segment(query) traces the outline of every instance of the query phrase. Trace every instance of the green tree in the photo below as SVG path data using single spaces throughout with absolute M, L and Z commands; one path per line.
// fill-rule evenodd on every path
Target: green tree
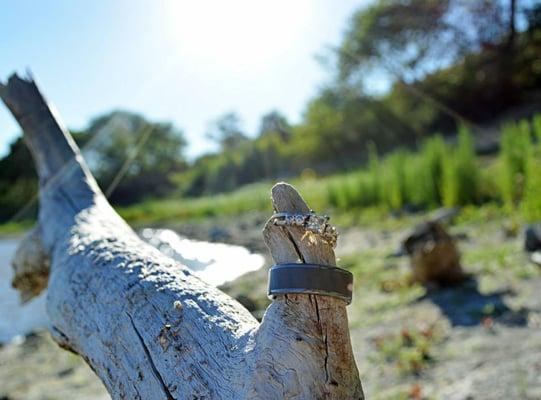
M 392 80 L 410 80 L 419 78 L 427 73 L 450 65 L 466 55 L 487 46 L 499 44 L 505 37 L 511 37 L 514 41 L 517 5 L 515 0 L 498 1 L 486 0 L 474 0 L 470 1 L 456 0 L 378 0 L 374 4 L 355 13 L 344 38 L 338 50 L 338 62 L 341 79 L 365 79 L 371 76 L 366 73 L 375 68 L 386 71 Z
M 211 125 L 206 137 L 208 137 L 216 142 L 220 145 L 222 151 L 229 151 L 238 147 L 247 142 L 248 139 L 242 130 L 240 117 L 235 112 L 229 112 L 216 119 Z
M 177 173 L 184 171 L 187 166 L 183 153 L 186 143 L 182 132 L 175 128 L 169 123 L 158 123 L 150 122 L 140 115 L 124 111 L 115 111 L 93 119 L 84 131 L 76 135 L 79 141 L 92 141 L 91 145 L 83 154 L 104 192 L 114 183 L 115 187 L 110 199 L 113 203 L 124 204 L 135 202 L 147 197 L 159 197 L 168 194 L 176 187 L 172 178 Z M 120 172 L 122 175 L 120 180 L 115 179 Z
M 38 186 L 38 181 L 33 162 L 29 151 L 21 136 L 11 143 L 10 148 L 7 155 L 0 160 L 0 221 L 5 221 L 12 217 L 17 212 L 36 195 Z M 34 207 L 28 211 L 29 215 L 21 216 L 24 218 L 30 218 L 36 212 L 36 208 Z
M 291 126 L 288 121 L 286 117 L 278 111 L 274 110 L 267 113 L 261 117 L 258 133 L 259 137 L 269 134 L 276 133 L 280 134 L 283 140 L 288 140 L 291 135 Z

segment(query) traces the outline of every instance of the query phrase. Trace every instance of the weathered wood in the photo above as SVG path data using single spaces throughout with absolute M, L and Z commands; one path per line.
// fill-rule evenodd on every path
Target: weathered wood
M 268 331 L 268 339 L 262 341 L 260 348 L 270 357 L 261 357 L 260 363 L 267 364 L 267 368 L 261 369 L 269 375 L 263 376 L 262 393 L 270 393 L 273 388 L 274 398 L 283 398 L 278 385 L 271 386 L 275 375 L 272 371 L 288 370 L 290 359 L 301 358 L 305 360 L 302 370 L 290 370 L 291 379 L 298 380 L 300 384 L 295 395 L 304 398 L 360 399 L 364 398 L 350 342 L 345 301 L 339 299 L 314 295 L 284 295 L 276 299 L 267 311 L 261 325 L 259 335 L 265 335 Z M 297 227 L 286 227 L 276 226 L 269 220 L 264 229 L 265 241 L 276 263 L 301 262 L 336 265 L 335 255 L 332 246 L 318 236 Z M 295 189 L 286 183 L 279 183 L 272 188 L 273 205 L 276 212 L 291 212 L 308 213 L 310 209 Z M 291 394 L 288 398 L 297 398 Z M 276 352 L 277 347 L 282 351 Z
M 13 76 L 6 85 L 0 85 L 0 96 L 12 112 L 23 129 L 40 175 L 40 207 L 37 230 L 39 234 L 28 248 L 38 248 L 51 262 L 47 298 L 47 308 L 53 337 L 63 347 L 81 355 L 101 379 L 114 399 L 272 399 L 283 398 L 306 399 L 354 399 L 363 397 L 349 339 L 345 303 L 340 300 L 311 295 L 285 296 L 274 301 L 267 311 L 261 325 L 239 303 L 195 277 L 188 269 L 141 241 L 126 223 L 111 208 L 88 171 L 76 145 L 49 108 L 33 81 Z M 279 228 L 267 225 L 264 235 L 276 262 L 300 260 L 333 264 L 335 260 L 331 247 L 316 237 L 304 235 L 298 228 Z M 291 186 L 280 184 L 273 188 L 273 201 L 276 210 L 307 211 L 307 206 Z M 39 270 L 39 263 L 27 262 L 21 256 L 21 265 L 32 266 Z
M 403 245 L 404 248 L 411 258 L 412 281 L 429 286 L 451 286 L 460 284 L 466 280 L 468 276 L 463 270 L 460 264 L 460 255 L 453 238 L 443 227 L 439 222 L 432 220 L 420 224 L 414 228 L 413 232 L 404 240 Z

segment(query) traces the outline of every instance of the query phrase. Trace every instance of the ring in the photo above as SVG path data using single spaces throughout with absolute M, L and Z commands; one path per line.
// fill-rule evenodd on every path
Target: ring
M 320 216 L 312 211 L 306 214 L 281 212 L 273 214 L 270 219 L 275 226 L 284 226 L 301 227 L 308 231 L 320 236 L 334 248 L 336 247 L 338 235 L 337 229 L 328 223 L 330 217 L 326 216 L 327 215 Z
M 353 281 L 353 275 L 348 271 L 334 266 L 303 263 L 276 264 L 269 269 L 268 282 L 268 297 L 273 300 L 277 295 L 294 294 L 314 294 L 339 298 L 350 304 L 352 299 Z

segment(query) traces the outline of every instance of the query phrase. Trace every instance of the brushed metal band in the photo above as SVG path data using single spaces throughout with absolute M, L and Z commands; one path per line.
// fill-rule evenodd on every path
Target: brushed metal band
M 314 294 L 334 297 L 343 299 L 349 305 L 352 299 L 353 279 L 353 275 L 348 271 L 334 266 L 315 264 L 291 263 L 275 265 L 269 269 L 268 284 L 268 297 L 272 299 L 277 295 L 290 294 Z

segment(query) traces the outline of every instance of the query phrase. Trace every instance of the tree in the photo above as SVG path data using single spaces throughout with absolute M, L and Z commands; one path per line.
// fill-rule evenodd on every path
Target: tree
M 124 111 L 116 111 L 94 118 L 87 128 L 81 131 L 72 132 L 73 137 L 78 145 L 84 149 L 84 154 L 100 186 L 105 190 L 111 187 L 110 200 L 117 204 L 128 204 L 149 196 L 158 197 L 169 194 L 176 186 L 172 179 L 175 174 L 184 171 L 187 166 L 183 153 L 186 143 L 182 132 L 175 128 L 170 123 L 150 122 L 140 115 Z M 0 220 L 5 220 L 12 216 L 26 203 L 33 198 L 37 190 L 37 177 L 31 161 L 31 155 L 20 137 L 11 144 L 8 154 L 0 160 Z M 30 210 L 24 218 L 32 217 L 34 211 Z
M 263 136 L 267 134 L 276 133 L 280 134 L 283 140 L 288 140 L 291 135 L 291 127 L 285 116 L 278 111 L 274 110 L 269 112 L 262 116 L 259 127 L 258 132 L 259 137 Z
M 207 136 L 219 144 L 222 150 L 225 151 L 231 150 L 237 148 L 248 140 L 241 127 L 241 119 L 235 112 L 229 112 L 216 119 L 211 125 L 210 130 L 207 134 Z
M 525 9 L 526 18 L 528 26 L 528 30 L 531 34 L 532 33 L 537 30 L 541 29 L 541 4 L 535 4 L 530 8 L 526 10 Z
M 110 197 L 112 202 L 123 204 L 134 202 L 148 196 L 159 197 L 167 194 L 175 187 L 170 177 L 175 173 L 183 171 L 187 166 L 183 153 L 186 143 L 182 132 L 169 123 L 159 123 L 150 122 L 140 115 L 124 111 L 115 111 L 96 118 L 91 121 L 87 129 L 78 135 L 88 141 L 95 137 L 91 146 L 85 153 L 91 169 L 96 176 L 101 187 L 105 190 L 114 182 L 117 175 L 126 168 L 121 180 L 115 182 L 115 189 Z
M 372 76 L 368 73 L 376 69 L 385 71 L 391 80 L 402 80 L 410 82 L 436 70 L 446 67 L 460 60 L 463 56 L 487 47 L 495 46 L 507 36 L 514 41 L 515 29 L 516 0 L 497 1 L 489 0 L 408 0 L 404 1 L 392 0 L 380 0 L 365 9 L 360 9 L 352 18 L 346 34 L 338 50 L 338 62 L 341 79 L 362 80 Z
M 26 204 L 33 199 L 37 191 L 37 175 L 31 161 L 31 155 L 22 138 L 23 137 L 19 137 L 10 144 L 10 148 L 7 155 L 0 160 L 0 221 L 7 221 L 17 213 Z M 35 214 L 35 208 L 28 211 L 28 215 L 22 216 L 28 218 Z

